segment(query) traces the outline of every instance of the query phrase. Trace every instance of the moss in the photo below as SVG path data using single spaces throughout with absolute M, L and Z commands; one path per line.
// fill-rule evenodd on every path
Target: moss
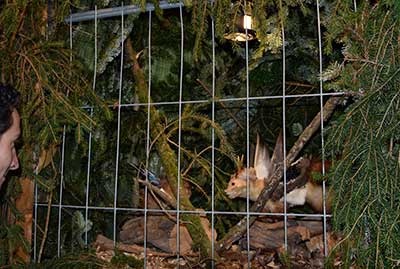
M 126 265 L 130 267 L 131 268 L 143 268 L 144 264 L 143 260 L 140 260 L 130 256 L 125 255 L 121 253 L 116 253 L 116 254 L 111 260 L 111 264 L 113 267 L 122 268 L 126 268 Z

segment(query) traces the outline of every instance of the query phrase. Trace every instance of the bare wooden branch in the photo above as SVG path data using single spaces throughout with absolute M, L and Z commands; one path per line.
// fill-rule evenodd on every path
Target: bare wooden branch
M 286 160 L 286 167 L 289 167 L 292 162 L 293 162 L 305 145 L 320 127 L 321 121 L 321 112 L 319 112 L 305 129 L 287 155 Z M 257 200 L 252 206 L 250 210 L 252 212 L 260 212 L 264 207 L 267 200 L 270 199 L 273 193 L 278 186 L 283 174 L 283 162 L 276 165 L 274 172 L 269 180 L 270 184 L 265 186 Z M 226 234 L 225 237 L 220 240 L 217 246 L 219 251 L 228 250 L 234 242 L 240 239 L 246 230 L 247 224 L 247 217 L 245 217 Z M 322 115 L 323 121 L 325 121 L 331 116 L 339 101 L 339 97 L 333 96 L 328 99 L 323 108 Z M 256 219 L 256 216 L 250 216 L 249 220 L 251 226 Z
M 146 227 L 144 221 L 144 217 L 136 217 L 125 222 L 120 231 L 119 238 L 122 243 L 129 244 L 143 244 L 144 240 L 146 240 L 147 244 L 155 247 L 167 253 L 176 254 L 178 249 L 181 255 L 185 255 L 192 252 L 191 248 L 192 248 L 193 241 L 185 225 L 177 225 L 176 221 L 166 216 L 147 216 Z M 176 239 L 176 236 L 179 231 L 180 236 L 179 245 Z M 146 228 L 146 239 L 144 232 Z
M 266 223 L 259 221 L 255 221 L 254 225 L 250 229 L 249 233 L 250 237 L 250 244 L 251 248 L 256 249 L 274 249 L 278 250 L 284 248 L 284 229 L 285 223 L 282 221 L 274 223 Z M 303 226 L 299 225 L 295 222 L 292 221 L 287 223 L 288 227 L 287 232 L 288 240 L 289 242 L 294 241 L 294 246 L 298 240 L 304 241 L 309 240 L 312 235 L 316 234 L 320 234 L 322 231 L 322 225 L 319 221 L 319 227 L 315 225 L 315 230 L 312 230 L 308 227 Z M 245 239 L 243 243 L 247 243 Z M 313 226 L 310 227 L 314 228 Z
M 96 240 L 94 243 L 94 247 L 99 249 L 102 250 L 113 250 L 118 249 L 119 251 L 131 253 L 138 255 L 143 255 L 144 253 L 144 247 L 137 245 L 133 244 L 129 244 L 119 243 L 114 246 L 114 242 L 110 239 L 100 234 L 98 234 Z M 176 254 L 172 254 L 168 253 L 154 251 L 147 249 L 146 252 L 147 255 L 151 256 L 168 257 Z
M 310 164 L 310 160 L 308 159 L 302 159 L 298 165 L 297 165 L 296 169 L 300 169 L 300 174 L 295 178 L 289 181 L 287 181 L 286 192 L 288 193 L 297 188 L 304 186 L 307 182 L 307 175 L 306 177 L 307 170 Z M 282 198 L 284 194 L 284 186 L 283 182 L 280 182 L 278 186 L 273 193 L 271 197 L 273 201 L 276 201 Z
M 139 183 L 140 183 L 147 186 L 149 189 L 160 197 L 172 208 L 176 208 L 176 199 L 169 194 L 164 190 L 163 189 L 153 185 L 149 182 L 144 180 L 137 179 Z
M 47 239 L 48 233 L 49 224 L 51 216 L 51 208 L 52 204 L 53 190 L 51 190 L 49 194 L 47 210 L 46 219 L 45 228 L 39 251 L 38 259 L 38 263 L 40 263 L 41 259 L 44 249 L 45 244 Z

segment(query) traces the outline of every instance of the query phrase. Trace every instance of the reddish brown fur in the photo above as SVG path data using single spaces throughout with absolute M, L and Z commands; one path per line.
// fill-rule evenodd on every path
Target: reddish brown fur
M 225 191 L 230 199 L 234 199 L 238 197 L 246 198 L 247 184 L 246 174 L 247 168 L 242 168 L 232 176 Z M 249 196 L 250 200 L 255 201 L 264 186 L 263 180 L 257 180 L 254 168 L 249 168 L 249 174 L 248 172 L 249 182 Z
M 309 169 L 308 167 L 307 172 L 306 174 L 308 179 L 312 181 L 316 181 L 313 178 L 313 174 L 316 173 L 322 174 L 322 161 L 318 159 L 313 158 L 312 160 L 311 158 Z M 329 171 L 330 168 L 332 164 L 331 161 L 325 160 L 324 163 L 325 167 L 325 171 Z
M 323 190 L 321 185 L 313 182 L 312 173 L 318 172 L 322 171 L 322 161 L 313 160 L 310 165 L 306 174 L 308 181 L 305 186 L 306 190 L 306 195 L 305 199 L 307 204 L 317 212 L 322 213 L 323 211 Z M 242 168 L 235 173 L 235 174 L 231 176 L 228 186 L 225 191 L 230 199 L 241 198 L 246 198 L 246 190 L 247 186 L 246 179 L 246 168 Z M 250 167 L 249 170 L 249 199 L 252 201 L 256 201 L 264 186 L 265 182 L 263 179 L 257 179 L 254 168 Z M 266 210 L 272 212 L 283 212 L 283 201 L 276 201 L 268 200 L 265 207 Z M 326 208 L 327 212 L 330 212 L 333 193 L 326 187 Z M 330 168 L 331 163 L 326 160 L 325 165 L 326 170 Z

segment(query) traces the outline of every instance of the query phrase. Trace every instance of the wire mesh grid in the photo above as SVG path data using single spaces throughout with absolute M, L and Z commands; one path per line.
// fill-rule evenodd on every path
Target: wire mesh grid
M 221 103 L 247 102 L 245 107 L 246 113 L 246 167 L 250 168 L 250 117 L 251 101 L 282 100 L 282 111 L 284 172 L 286 169 L 286 149 L 287 145 L 286 136 L 286 102 L 291 99 L 298 98 L 319 98 L 319 110 L 321 114 L 321 138 L 322 174 L 325 175 L 325 165 L 323 111 L 323 97 L 344 95 L 340 92 L 328 93 L 323 93 L 323 80 L 319 79 L 319 93 L 287 94 L 286 89 L 285 27 L 281 24 L 282 42 L 282 93 L 278 95 L 251 96 L 250 91 L 251 82 L 249 76 L 249 41 L 245 42 L 246 97 L 220 98 L 216 95 L 216 70 L 215 27 L 213 18 L 211 18 L 211 34 L 210 38 L 212 45 L 212 95 L 210 99 L 198 100 L 183 100 L 182 94 L 185 89 L 183 84 L 184 68 L 184 26 L 182 14 L 184 7 L 182 3 L 175 3 L 171 5 L 160 5 L 161 8 L 172 8 L 179 9 L 180 31 L 181 29 L 179 84 L 179 100 L 173 101 L 123 103 L 123 94 L 124 38 L 121 38 L 120 68 L 117 110 L 116 143 L 115 167 L 113 181 L 114 197 L 113 206 L 105 206 L 89 205 L 90 186 L 95 183 L 91 177 L 92 143 L 92 133 L 88 135 L 87 168 L 85 198 L 85 205 L 63 204 L 63 193 L 66 187 L 64 181 L 66 126 L 63 131 L 60 173 L 59 199 L 58 204 L 53 204 L 52 207 L 58 209 L 57 246 L 57 255 L 62 256 L 62 236 L 63 210 L 68 209 L 83 210 L 86 228 L 84 232 L 84 244 L 88 245 L 90 241 L 88 235 L 89 212 L 99 211 L 112 213 L 112 236 L 114 245 L 117 241 L 118 227 L 118 212 L 126 212 L 144 214 L 144 263 L 146 267 L 147 252 L 147 222 L 149 214 L 165 213 L 175 215 L 178 228 L 181 221 L 180 215 L 185 214 L 210 215 L 212 238 L 214 238 L 215 216 L 241 216 L 246 217 L 247 227 L 246 251 L 250 252 L 250 216 L 280 216 L 284 218 L 284 242 L 285 250 L 288 246 L 288 217 L 312 217 L 322 219 L 323 223 L 323 236 L 325 256 L 327 256 L 327 222 L 330 217 L 326 209 L 326 189 L 325 182 L 323 182 L 323 214 L 292 213 L 287 211 L 286 183 L 287 179 L 286 171 L 283 175 L 284 197 L 284 211 L 279 213 L 250 212 L 249 177 L 247 173 L 246 184 L 246 212 L 216 210 L 215 203 L 215 128 L 210 129 L 212 134 L 211 143 L 211 209 L 202 211 L 186 210 L 181 209 L 180 193 L 181 172 L 177 174 L 178 181 L 176 205 L 175 210 L 149 208 L 147 203 L 149 192 L 147 185 L 144 186 L 144 208 L 139 208 L 118 206 L 118 190 L 120 147 L 120 134 L 123 127 L 121 123 L 121 109 L 133 107 L 147 107 L 146 146 L 146 154 L 145 167 L 149 168 L 150 146 L 151 142 L 150 135 L 150 116 L 151 107 L 173 106 L 178 108 L 178 140 L 177 145 L 178 171 L 181 170 L 182 109 L 185 104 L 211 104 L 211 119 L 214 123 L 216 119 L 216 102 Z M 97 10 L 73 15 L 67 20 L 70 25 L 70 46 L 73 51 L 73 23 L 84 20 L 94 20 L 95 34 L 94 49 L 94 70 L 92 89 L 96 90 L 96 75 L 98 55 L 97 37 L 98 33 L 97 27 L 99 18 L 98 14 L 102 14 L 101 18 L 119 15 L 121 22 L 121 35 L 124 36 L 124 19 L 127 14 L 141 11 L 134 7 L 121 5 L 121 7 L 110 10 Z M 155 8 L 151 5 L 147 5 L 148 21 L 148 100 L 151 100 L 152 80 L 152 28 L 152 12 Z M 37 229 L 38 209 L 49 207 L 46 203 L 39 202 L 37 185 L 35 191 L 35 220 L 33 254 L 36 261 L 38 252 Z M 319 1 L 317 0 L 316 5 L 319 54 L 319 75 L 323 72 L 322 58 L 321 29 L 319 7 Z M 176 239 L 177 245 L 176 258 L 180 259 L 180 232 L 176 232 Z M 211 259 L 213 262 L 217 246 L 215 242 L 211 240 L 212 255 Z M 88 112 L 93 118 L 93 107 L 86 106 Z M 146 181 L 149 181 L 149 174 L 145 173 Z M 247 262 L 250 269 L 250 254 Z

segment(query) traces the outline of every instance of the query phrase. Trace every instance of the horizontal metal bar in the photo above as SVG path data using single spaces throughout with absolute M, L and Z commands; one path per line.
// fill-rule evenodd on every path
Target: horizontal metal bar
M 318 97 L 322 95 L 318 93 L 316 94 L 305 94 L 287 95 L 283 96 L 281 95 L 273 96 L 269 96 L 249 97 L 248 99 L 251 101 L 259 100 L 278 99 L 302 98 Z M 192 100 L 184 101 L 178 102 L 180 101 L 158 102 L 152 102 L 149 104 L 153 106 L 168 105 L 179 105 L 179 103 L 184 104 L 196 104 L 211 103 L 212 101 L 211 99 L 207 100 Z M 246 101 L 247 97 L 239 97 L 235 98 L 220 98 L 222 99 L 216 98 L 215 101 L 218 102 L 229 102 L 242 101 Z M 147 103 L 127 103 L 119 105 L 122 107 L 132 107 L 145 106 L 150 105 Z M 324 97 L 337 96 L 341 96 L 346 95 L 346 92 L 335 92 L 331 93 L 323 93 L 322 96 Z M 81 109 L 91 109 L 91 106 L 82 106 Z M 113 108 L 115 107 L 115 103 L 111 105 L 108 105 L 108 107 Z
M 147 209 L 147 210 L 139 208 L 127 208 L 101 207 L 93 206 L 85 207 L 87 206 L 67 205 L 62 205 L 62 209 L 75 209 L 82 210 L 87 208 L 91 210 L 95 210 L 114 211 L 115 208 L 118 211 L 136 212 L 140 212 L 163 213 L 175 214 L 178 211 L 176 210 Z M 257 216 L 284 216 L 284 213 L 277 213 L 255 212 L 248 212 L 242 211 L 244 212 L 222 211 L 197 211 L 183 210 L 179 210 L 180 213 L 187 214 L 194 214 L 201 215 L 205 214 L 224 215 L 248 215 L 246 214 Z M 321 214 L 311 214 L 291 213 L 287 213 L 286 216 L 297 217 L 310 217 L 321 218 L 325 215 Z M 48 207 L 48 204 L 37 203 L 37 207 Z M 52 207 L 59 208 L 60 206 L 56 204 L 53 204 Z M 331 215 L 326 215 L 327 217 L 331 217 Z
M 142 12 L 142 8 L 136 5 L 129 5 L 121 7 L 116 7 L 101 9 L 97 10 L 97 19 L 102 19 L 114 17 L 120 17 L 123 9 L 124 15 L 127 15 Z M 65 19 L 65 23 L 74 23 L 84 21 L 94 20 L 95 16 L 95 10 L 90 11 L 82 12 L 72 14 Z M 185 5 L 181 2 L 170 3 L 167 1 L 160 1 L 159 6 L 160 9 L 171 9 L 178 8 L 181 6 Z M 148 3 L 145 9 L 147 11 L 153 11 L 155 8 L 154 4 Z

